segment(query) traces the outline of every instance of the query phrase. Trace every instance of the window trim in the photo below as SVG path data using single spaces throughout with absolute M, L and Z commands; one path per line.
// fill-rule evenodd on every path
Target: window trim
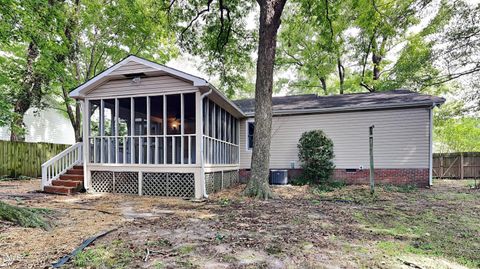
M 251 152 L 253 148 L 254 147 L 249 147 L 249 138 L 248 140 L 249 134 L 249 123 L 255 123 L 255 122 L 254 118 L 250 118 L 246 120 L 245 125 L 245 147 L 248 152 Z

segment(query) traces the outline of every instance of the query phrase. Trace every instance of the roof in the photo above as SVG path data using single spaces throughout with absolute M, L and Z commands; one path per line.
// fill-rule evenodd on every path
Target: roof
M 319 96 L 315 94 L 298 95 L 290 96 L 273 97 L 273 114 L 276 115 L 298 113 L 313 113 L 343 111 L 381 109 L 426 106 L 434 106 L 442 104 L 446 101 L 444 98 L 419 93 L 403 89 L 389 91 L 370 93 L 363 93 L 323 96 Z M 253 116 L 255 107 L 255 99 L 241 99 L 233 102 L 248 116 Z
M 70 92 L 69 96 L 76 99 L 83 99 L 86 94 L 93 88 L 94 88 L 113 77 L 111 73 L 116 70 L 130 62 L 136 62 L 142 64 L 155 70 L 159 72 L 165 73 L 185 80 L 191 82 L 195 86 L 208 86 L 209 84 L 205 79 L 180 71 L 176 69 L 165 66 L 139 57 L 134 55 L 130 55 L 120 61 L 109 68 L 105 70 L 86 82 L 82 84 Z
M 211 97 L 217 100 L 225 103 L 225 105 L 231 108 L 236 116 L 245 116 L 242 111 L 229 99 L 222 92 L 218 90 L 206 80 L 197 76 L 192 75 L 176 69 L 144 59 L 134 55 L 130 55 L 120 61 L 79 86 L 70 92 L 69 96 L 75 99 L 84 99 L 88 92 L 109 80 L 123 77 L 127 73 L 120 74 L 116 74 L 115 71 L 131 62 L 138 63 L 152 69 L 148 71 L 154 75 L 166 74 L 183 80 L 192 83 L 192 85 L 200 88 L 203 93 L 211 89 L 212 92 Z

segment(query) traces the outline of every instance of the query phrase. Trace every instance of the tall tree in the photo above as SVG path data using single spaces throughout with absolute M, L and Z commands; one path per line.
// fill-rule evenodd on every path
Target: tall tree
M 350 0 L 340 1 L 293 0 L 290 4 L 287 15 L 280 33 L 279 66 L 281 72 L 285 69 L 296 71 L 296 76 L 288 81 L 289 92 L 299 93 L 304 92 L 316 92 L 326 94 L 366 90 L 371 91 L 380 91 L 404 87 L 420 91 L 430 91 L 435 87 L 463 76 L 468 76 L 478 72 L 478 58 L 474 52 L 478 51 L 479 7 L 462 1 L 430 1 L 418 0 L 398 1 L 368 0 L 354 1 Z M 335 68 L 335 55 L 340 55 L 342 69 Z M 325 91 L 325 84 L 329 90 Z
M 188 52 L 201 57 L 208 71 L 220 70 L 220 79 L 228 95 L 234 95 L 237 84 L 241 88 L 247 80 L 244 71 L 251 62 L 251 55 L 254 48 L 255 36 L 246 24 L 246 19 L 253 7 L 250 1 L 239 1 L 207 0 L 209 1 L 190 1 L 178 3 L 174 0 L 169 7 L 172 12 L 172 17 L 179 21 L 180 35 L 180 43 Z M 271 124 L 272 118 L 273 70 L 275 61 L 277 34 L 286 0 L 257 0 L 260 13 L 258 28 L 258 40 L 255 90 L 255 119 L 254 144 L 252 159 L 252 174 L 245 190 L 246 195 L 267 199 L 272 196 L 268 183 L 270 151 Z M 229 71 L 240 68 L 241 72 L 235 71 L 229 75 Z
M 337 1 L 327 0 L 323 1 L 303 0 L 297 0 L 290 3 L 286 13 L 282 29 L 279 35 L 278 68 L 280 70 L 293 68 L 299 77 L 287 85 L 289 93 L 320 92 L 326 95 L 337 92 L 341 94 L 345 91 L 345 68 L 344 64 L 345 44 L 345 32 L 353 19 L 346 1 Z M 332 75 L 337 76 L 336 84 L 329 82 Z
M 286 1 L 287 0 L 257 0 L 260 7 L 259 34 L 257 66 L 257 71 L 255 89 L 255 116 L 254 143 L 251 164 L 251 177 L 247 184 L 245 191 L 245 195 L 266 199 L 272 197 L 268 182 L 269 174 L 270 150 L 271 140 L 272 118 L 273 73 L 276 53 L 277 34 L 281 21 L 281 17 Z
M 0 68 L 4 71 L 0 73 L 1 86 L 12 106 L 9 121 L 3 123 L 9 125 L 11 134 L 11 140 L 24 140 L 25 131 L 23 121 L 24 114 L 32 107 L 41 108 L 45 106 L 44 97 L 51 93 L 51 89 L 47 86 L 57 73 L 59 67 L 56 63 L 58 58 L 62 51 L 62 44 L 58 41 L 64 21 L 64 10 L 61 1 L 49 1 L 41 2 L 28 0 L 24 1 L 9 0 L 2 2 L 0 9 L 0 32 Z
M 62 100 L 63 109 L 70 120 L 75 132 L 75 139 L 79 142 L 81 135 L 81 122 L 80 107 L 78 103 L 68 97 L 69 92 L 77 86 L 87 81 L 109 66 L 130 54 L 134 54 L 163 63 L 176 56 L 178 52 L 174 45 L 174 34 L 168 31 L 168 24 L 166 12 L 163 8 L 163 4 L 158 4 L 152 0 L 119 0 L 113 5 L 104 0 L 83 1 L 78 0 L 66 4 L 68 17 L 63 30 L 63 41 L 65 45 L 64 54 L 61 63 L 64 67 L 64 73 L 55 81 Z

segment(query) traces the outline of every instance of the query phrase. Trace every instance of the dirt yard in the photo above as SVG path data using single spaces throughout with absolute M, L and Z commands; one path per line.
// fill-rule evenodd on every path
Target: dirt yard
M 47 217 L 54 227 L 47 231 L 39 228 L 21 228 L 6 222 L 0 222 L 0 268 L 45 268 L 73 250 L 86 238 L 107 230 L 119 228 L 98 240 L 67 264 L 67 268 L 435 268 L 480 268 L 480 190 L 470 190 L 468 181 L 437 181 L 432 189 L 401 188 L 385 186 L 379 188 L 373 198 L 366 187 L 350 186 L 327 191 L 322 189 L 290 186 L 273 188 L 279 199 L 266 201 L 255 201 L 239 196 L 242 186 L 213 195 L 205 202 L 195 202 L 179 199 L 154 198 L 119 195 L 96 195 L 54 196 L 35 192 L 40 184 L 38 180 L 0 182 L 0 200 L 14 205 L 52 209 L 53 213 Z

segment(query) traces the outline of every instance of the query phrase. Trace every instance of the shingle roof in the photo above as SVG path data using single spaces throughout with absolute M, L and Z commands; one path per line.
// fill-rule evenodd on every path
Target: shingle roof
M 445 98 L 418 93 L 403 89 L 372 93 L 363 93 L 323 96 L 319 96 L 315 94 L 298 95 L 290 96 L 273 97 L 273 114 L 292 113 L 307 113 L 320 112 L 357 110 L 405 107 L 439 105 L 445 102 Z M 255 99 L 243 99 L 234 101 L 234 102 L 245 114 L 250 115 L 254 114 L 255 103 Z

